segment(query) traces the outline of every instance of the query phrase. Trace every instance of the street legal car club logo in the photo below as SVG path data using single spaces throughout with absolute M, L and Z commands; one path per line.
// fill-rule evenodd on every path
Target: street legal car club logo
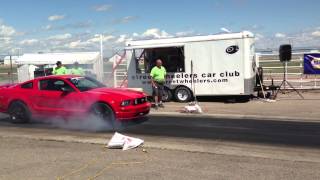
M 226 53 L 231 54 L 235 54 L 237 51 L 238 53 L 239 47 L 240 46 L 234 45 L 233 46 L 229 46 L 226 50 Z

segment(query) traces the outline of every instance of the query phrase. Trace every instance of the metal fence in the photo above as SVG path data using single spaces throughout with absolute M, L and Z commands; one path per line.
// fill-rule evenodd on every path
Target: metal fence
M 291 61 L 287 63 L 287 68 L 285 68 L 285 63 L 280 62 L 278 54 L 258 54 L 259 62 L 260 67 L 263 67 L 264 73 L 264 84 L 269 85 L 273 84 L 276 85 L 280 85 L 284 78 L 297 89 L 320 89 L 320 75 L 310 75 L 304 74 L 303 57 L 304 53 L 293 53 Z M 285 89 L 289 89 L 288 85 Z M 286 72 L 286 76 L 284 76 L 285 74 Z

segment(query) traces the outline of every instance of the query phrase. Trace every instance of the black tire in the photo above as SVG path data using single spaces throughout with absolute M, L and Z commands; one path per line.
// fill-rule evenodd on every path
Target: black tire
M 169 88 L 164 88 L 164 90 L 162 100 L 165 102 L 170 102 L 172 99 L 172 95 L 173 97 L 172 92 Z
M 189 102 L 192 98 L 192 94 L 189 88 L 183 86 L 179 86 L 181 87 L 176 88 L 174 93 L 175 97 L 175 99 L 179 102 Z
M 110 125 L 113 131 L 116 127 L 116 121 L 115 114 L 113 110 L 108 104 L 104 103 L 97 103 L 93 105 L 90 111 L 90 114 L 94 116 L 94 117 L 104 121 Z
M 10 118 L 11 122 L 14 123 L 26 123 L 30 122 L 31 118 L 31 114 L 28 108 L 23 102 L 19 101 L 14 101 L 10 106 L 8 111 Z

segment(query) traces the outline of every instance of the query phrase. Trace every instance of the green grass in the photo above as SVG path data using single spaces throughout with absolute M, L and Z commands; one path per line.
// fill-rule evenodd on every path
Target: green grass
M 260 62 L 260 67 L 282 67 L 280 69 L 276 68 L 278 69 L 266 69 L 264 68 L 264 73 L 282 73 L 284 72 L 282 66 L 283 68 L 283 63 L 279 62 L 262 62 L 261 64 Z M 292 66 L 301 66 L 301 62 L 289 62 L 288 65 L 288 73 L 300 73 L 302 72 L 303 74 L 303 64 L 301 68 L 297 67 L 298 68 L 289 68 Z
M 11 81 L 12 78 L 15 83 L 16 81 L 17 83 L 18 79 L 17 75 L 13 75 L 12 77 L 7 74 L 10 72 L 11 72 L 11 67 L 6 65 L 0 65 L 0 73 L 4 73 L 5 74 L 0 74 L 0 83 L 11 83 L 12 79 Z M 13 66 L 12 69 L 12 73 L 17 73 L 17 66 Z
M 259 64 L 261 65 L 259 66 L 264 67 L 282 67 L 283 65 L 282 63 L 274 62 L 266 63 L 264 62 Z M 299 62 L 292 62 L 288 63 L 288 66 L 299 66 L 302 64 Z M 303 67 L 303 64 L 302 65 Z
M 6 65 L 0 65 L 0 73 L 6 73 L 11 72 L 11 67 Z M 17 72 L 17 66 L 13 66 L 12 68 L 12 72 L 15 73 Z

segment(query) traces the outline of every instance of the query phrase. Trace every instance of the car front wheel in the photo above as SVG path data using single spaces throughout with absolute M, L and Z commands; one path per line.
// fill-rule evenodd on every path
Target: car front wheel
M 94 118 L 96 118 L 105 122 L 108 123 L 108 124 L 113 131 L 116 127 L 115 128 L 116 122 L 116 120 L 114 112 L 110 106 L 104 103 L 97 103 L 92 106 L 90 114 L 94 116 Z

